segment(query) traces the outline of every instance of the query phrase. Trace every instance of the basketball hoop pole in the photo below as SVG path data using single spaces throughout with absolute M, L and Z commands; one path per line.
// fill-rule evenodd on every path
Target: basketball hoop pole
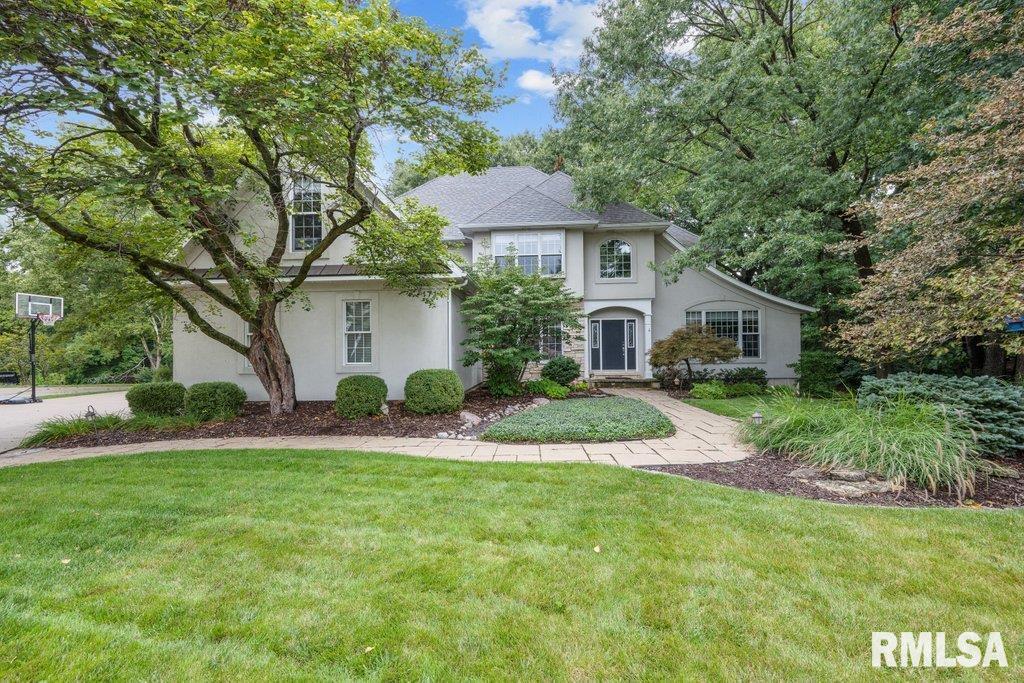
M 38 322 L 38 317 L 33 317 L 30 323 L 29 346 L 30 371 L 31 379 L 31 403 L 39 402 L 36 396 L 36 358 L 35 354 L 36 348 L 36 330 Z

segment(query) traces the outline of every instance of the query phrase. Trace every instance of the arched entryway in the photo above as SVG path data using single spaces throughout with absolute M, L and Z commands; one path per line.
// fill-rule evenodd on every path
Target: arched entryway
M 647 361 L 648 339 L 650 335 L 650 315 L 647 311 L 620 305 L 603 307 L 588 311 L 586 332 L 586 359 L 588 374 L 595 377 L 606 376 L 623 376 L 641 378 L 648 376 Z

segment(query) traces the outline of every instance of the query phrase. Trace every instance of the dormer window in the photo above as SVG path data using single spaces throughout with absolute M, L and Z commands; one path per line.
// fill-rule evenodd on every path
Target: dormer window
M 323 237 L 322 210 L 322 183 L 301 175 L 295 180 L 293 188 L 291 205 L 292 241 L 292 250 L 297 252 L 310 250 L 320 243 Z
M 627 241 L 612 239 L 602 243 L 599 248 L 599 278 L 604 279 L 632 279 L 632 247 Z
M 540 273 L 544 275 L 555 275 L 563 273 L 563 245 L 561 232 L 546 232 L 544 233 L 496 233 L 493 238 L 493 254 L 496 265 L 501 268 L 511 265 L 512 254 L 514 251 L 516 264 L 527 274 Z

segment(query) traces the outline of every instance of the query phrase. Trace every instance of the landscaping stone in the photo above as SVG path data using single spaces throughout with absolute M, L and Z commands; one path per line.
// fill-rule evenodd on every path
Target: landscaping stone
M 855 469 L 839 468 L 841 469 L 834 469 L 828 472 L 828 477 L 835 480 L 850 482 L 861 482 L 867 480 L 868 476 L 867 471 Z
M 471 426 L 475 426 L 479 425 L 482 421 L 481 417 L 471 412 L 467 411 L 461 411 L 460 414 L 460 419 L 465 423 Z
M 541 397 L 537 397 L 532 400 L 532 403 L 537 406 L 541 406 L 550 403 L 549 399 Z
M 858 498 L 866 495 L 891 492 L 895 488 L 890 481 L 875 481 L 871 480 L 850 482 L 846 481 L 826 480 L 822 479 L 810 481 L 815 485 L 834 494 L 848 498 Z
M 787 474 L 786 476 L 798 479 L 809 480 L 819 479 L 823 474 L 818 469 L 811 467 L 801 467 Z
M 449 437 L 449 433 L 444 431 L 437 433 L 437 438 L 442 439 L 446 439 Z

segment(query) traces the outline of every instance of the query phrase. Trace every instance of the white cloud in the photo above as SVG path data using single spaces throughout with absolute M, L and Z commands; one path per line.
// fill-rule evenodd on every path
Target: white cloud
M 536 69 L 528 69 L 519 76 L 516 81 L 517 85 L 525 90 L 539 95 L 545 97 L 550 97 L 554 95 L 557 89 L 555 84 L 553 75 L 549 73 L 545 73 Z
M 467 13 L 467 24 L 479 33 L 486 46 L 487 53 L 494 59 L 512 59 L 527 58 L 548 61 L 556 65 L 574 62 L 581 54 L 583 41 L 598 28 L 600 21 L 596 15 L 597 6 L 595 2 L 583 0 L 464 0 Z M 531 10 L 540 25 L 536 26 L 530 20 Z

